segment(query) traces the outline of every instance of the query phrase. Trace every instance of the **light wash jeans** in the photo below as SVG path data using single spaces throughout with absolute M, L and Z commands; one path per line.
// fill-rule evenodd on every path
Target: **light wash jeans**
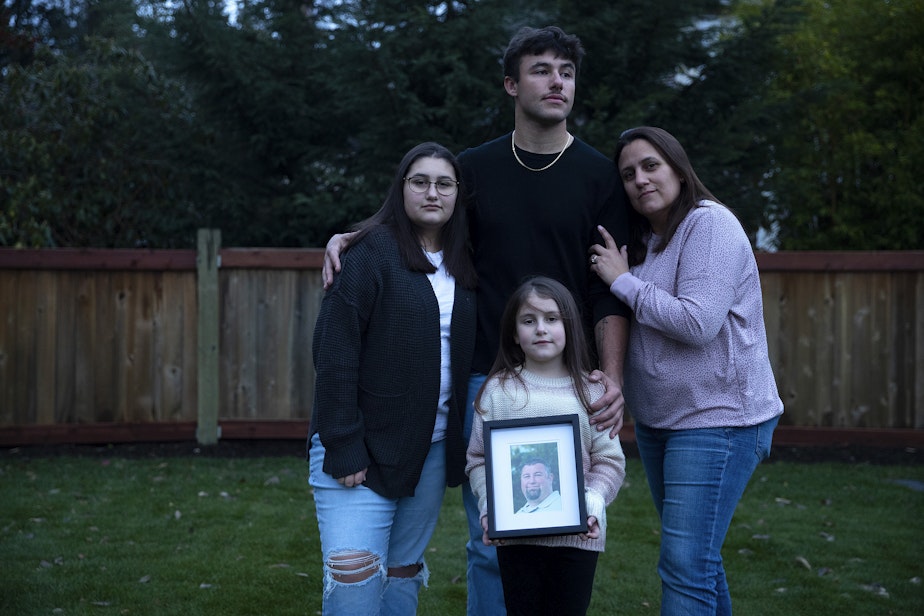
M 311 440 L 309 484 L 313 486 L 324 567 L 323 614 L 327 616 L 407 616 L 416 614 L 419 588 L 426 585 L 429 572 L 424 561 L 425 550 L 436 526 L 446 485 L 445 472 L 445 443 L 441 441 L 432 444 L 413 497 L 393 499 L 383 497 L 363 485 L 347 489 L 322 470 L 325 451 L 316 433 Z M 362 582 L 346 583 L 335 580 L 329 564 L 330 557 L 340 552 L 369 552 L 377 557 L 375 574 Z M 387 577 L 388 567 L 402 567 L 414 564 L 421 564 L 421 571 L 412 578 Z
M 653 429 L 639 424 L 635 428 L 637 443 L 655 506 L 661 520 L 661 542 L 658 572 L 662 582 L 661 614 L 665 616 L 730 616 L 733 612 L 721 554 L 721 550 L 736 507 L 757 465 L 769 456 L 772 436 L 778 417 L 752 427 L 678 430 Z
M 466 545 L 467 557 L 467 616 L 506 616 L 506 610 L 496 550 L 494 546 L 485 546 L 482 541 L 483 532 L 477 500 L 473 494 L 469 482 L 465 481 L 461 486 L 464 506 L 468 522 L 470 538 Z M 486 379 L 486 375 L 474 373 L 469 378 L 468 397 L 464 421 L 463 434 L 466 444 L 470 438 L 474 414 L 474 400 L 479 389 Z

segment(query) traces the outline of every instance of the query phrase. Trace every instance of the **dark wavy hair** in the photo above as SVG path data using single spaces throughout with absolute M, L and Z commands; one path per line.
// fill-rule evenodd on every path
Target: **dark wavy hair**
M 547 26 L 542 28 L 522 27 L 513 37 L 508 44 L 503 59 L 504 76 L 513 78 L 517 83 L 520 78 L 520 60 L 525 55 L 539 55 L 549 51 L 574 63 L 576 76 L 579 72 L 581 63 L 585 52 L 580 40 L 577 36 L 567 34 L 560 28 L 556 26 Z
M 618 138 L 614 159 L 618 168 L 620 156 L 624 148 L 634 141 L 642 139 L 650 143 L 681 180 L 680 194 L 669 210 L 666 229 L 655 251 L 660 252 L 665 249 L 679 226 L 689 212 L 702 200 L 706 199 L 719 202 L 717 198 L 709 191 L 697 176 L 684 149 L 676 138 L 661 128 L 645 126 L 625 130 Z M 647 253 L 646 239 L 652 231 L 648 219 L 629 207 L 629 241 L 628 248 L 630 265 L 636 265 L 643 262 Z
M 591 371 L 590 353 L 582 323 L 581 315 L 576 302 L 570 291 L 562 283 L 547 277 L 537 276 L 528 279 L 515 290 L 507 302 L 500 324 L 500 343 L 497 355 L 485 382 L 497 374 L 502 383 L 514 379 L 524 383 L 518 371 L 525 363 L 525 354 L 515 339 L 517 332 L 517 314 L 532 292 L 542 299 L 552 299 L 558 307 L 561 319 L 565 328 L 566 343 L 563 353 L 563 362 L 572 380 L 575 392 L 590 414 L 590 404 L 585 386 L 585 375 Z M 475 408 L 481 414 L 480 402 L 484 387 L 476 395 Z
M 436 158 L 446 160 L 452 167 L 459 184 L 453 213 L 441 230 L 441 238 L 444 262 L 448 271 L 462 287 L 469 289 L 475 289 L 477 278 L 471 256 L 471 249 L 468 239 L 468 223 L 467 218 L 468 194 L 458 162 L 453 154 L 445 147 L 435 142 L 424 142 L 407 152 L 399 164 L 383 204 L 375 214 L 351 227 L 358 233 L 350 239 L 350 246 L 354 245 L 373 229 L 382 226 L 389 227 L 397 241 L 399 252 L 406 267 L 413 272 L 434 273 L 436 269 L 421 249 L 418 235 L 405 210 L 404 197 L 404 179 L 412 165 L 421 158 Z

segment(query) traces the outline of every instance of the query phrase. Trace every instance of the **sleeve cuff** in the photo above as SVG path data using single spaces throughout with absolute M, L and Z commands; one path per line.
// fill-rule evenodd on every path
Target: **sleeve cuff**
M 587 510 L 587 515 L 596 517 L 602 530 L 605 530 L 606 520 L 606 509 L 605 500 L 603 496 L 595 491 L 591 490 L 585 491 L 585 498 Z
M 626 272 L 617 277 L 610 286 L 610 292 L 619 299 L 626 303 L 631 309 L 632 305 L 631 299 L 635 296 L 640 285 L 641 281 L 630 273 Z

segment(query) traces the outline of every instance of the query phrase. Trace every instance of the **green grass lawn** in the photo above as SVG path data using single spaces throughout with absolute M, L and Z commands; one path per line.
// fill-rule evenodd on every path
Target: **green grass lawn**
M 0 465 L 0 615 L 308 615 L 321 614 L 320 549 L 305 461 L 294 457 L 238 458 L 187 457 L 154 459 L 85 457 L 28 458 L 4 451 Z M 759 467 L 733 522 L 723 553 L 737 615 L 924 615 L 924 494 L 904 482 L 924 482 L 924 466 L 877 466 L 865 464 L 776 462 Z M 658 526 L 639 460 L 629 459 L 627 484 L 608 511 L 608 543 L 597 570 L 591 614 L 658 614 L 659 584 L 656 573 Z M 438 529 L 426 555 L 431 569 L 430 589 L 422 591 L 419 614 L 450 616 L 465 614 L 465 555 L 466 525 L 459 489 L 448 490 Z

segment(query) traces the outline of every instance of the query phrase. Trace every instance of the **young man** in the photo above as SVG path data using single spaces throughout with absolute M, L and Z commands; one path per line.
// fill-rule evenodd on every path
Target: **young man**
M 464 435 L 470 437 L 473 399 L 491 366 L 498 349 L 500 318 L 509 295 L 529 275 L 545 275 L 559 280 L 575 295 L 588 333 L 594 336 L 600 369 L 611 379 L 601 408 L 607 409 L 597 418 L 599 427 L 610 428 L 614 437 L 623 423 L 622 372 L 628 329 L 628 311 L 589 270 L 587 251 L 599 224 L 620 234 L 619 246 L 627 241 L 627 207 L 614 162 L 568 132 L 567 121 L 575 100 L 576 80 L 584 51 L 578 38 L 552 26 L 539 29 L 523 28 L 511 39 L 504 56 L 504 88 L 514 102 L 515 131 L 459 154 L 464 176 L 475 196 L 469 218 L 475 265 L 479 277 L 477 293 L 477 334 Z M 468 551 L 468 612 L 469 616 L 505 614 L 495 547 L 484 546 L 477 503 L 467 484 L 462 484 L 463 497 L 470 528 Z
M 558 279 L 573 293 L 581 309 L 585 327 L 595 340 L 602 380 L 607 384 L 605 396 L 592 405 L 599 412 L 591 421 L 616 436 L 623 418 L 622 373 L 628 328 L 628 310 L 589 269 L 588 248 L 601 240 L 596 230 L 598 224 L 610 231 L 619 245 L 627 244 L 627 205 L 614 162 L 568 132 L 567 120 L 574 103 L 577 77 L 584 51 L 578 38 L 552 26 L 539 29 L 523 28 L 511 39 L 504 56 L 504 88 L 514 102 L 515 131 L 458 155 L 465 180 L 474 195 L 468 222 L 478 276 L 476 345 L 464 430 L 465 439 L 470 437 L 473 413 L 472 402 L 492 364 L 499 345 L 498 330 L 504 306 L 511 292 L 528 276 L 543 275 Z M 471 535 L 467 546 L 468 616 L 492 616 L 506 614 L 495 548 L 483 544 L 478 504 L 467 482 L 461 486 Z M 349 240 L 340 234 L 329 240 L 323 270 L 324 285 L 329 285 L 339 267 L 339 253 Z

